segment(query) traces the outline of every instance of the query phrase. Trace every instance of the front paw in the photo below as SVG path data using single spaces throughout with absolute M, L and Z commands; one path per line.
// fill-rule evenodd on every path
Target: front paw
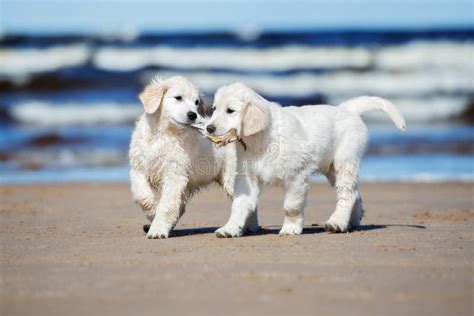
M 147 238 L 150 239 L 164 239 L 168 238 L 170 233 L 170 229 L 167 229 L 158 225 L 154 225 L 152 224 L 149 229 L 146 235 Z
M 230 225 L 226 225 L 216 230 L 216 236 L 219 238 L 227 238 L 238 237 L 242 236 L 243 232 L 243 230 L 241 227 Z
M 298 223 L 285 223 L 281 229 L 279 233 L 281 235 L 298 235 L 302 234 L 303 229 L 303 225 Z
M 325 223 L 324 228 L 326 232 L 335 233 L 341 233 L 348 232 L 349 228 L 349 223 L 346 221 L 338 218 L 332 217 Z

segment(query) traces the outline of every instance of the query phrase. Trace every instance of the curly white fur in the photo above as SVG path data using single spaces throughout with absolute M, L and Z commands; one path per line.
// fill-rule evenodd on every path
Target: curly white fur
M 239 82 L 219 89 L 215 96 L 215 110 L 206 127 L 215 135 L 222 135 L 234 127 L 247 146 L 246 152 L 241 146 L 237 145 L 237 172 L 234 189 L 235 195 L 230 219 L 224 226 L 216 231 L 217 237 L 233 237 L 242 236 L 246 221 L 252 216 L 258 201 L 261 183 L 280 183 L 287 189 L 283 206 L 285 214 L 284 221 L 280 234 L 289 235 L 301 234 L 303 229 L 303 214 L 311 173 L 318 172 L 324 174 L 337 191 L 337 207 L 325 225 L 325 230 L 333 232 L 346 232 L 359 224 L 363 214 L 362 200 L 358 188 L 358 179 L 361 159 L 367 140 L 367 128 L 359 116 L 364 111 L 379 110 L 386 112 L 400 129 L 405 129 L 405 123 L 402 115 L 393 104 L 386 100 L 375 97 L 361 97 L 348 101 L 337 107 L 325 105 L 296 107 L 284 107 L 266 100 L 249 88 Z
M 189 81 L 181 77 L 173 77 L 166 80 L 156 79 L 151 82 L 140 95 L 146 113 L 139 118 L 132 136 L 129 154 L 131 166 L 130 176 L 133 198 L 141 207 L 147 217 L 152 223 L 147 234 L 147 238 L 167 238 L 180 217 L 184 213 L 186 203 L 195 192 L 213 182 L 219 183 L 229 195 L 233 196 L 233 187 L 236 159 L 234 146 L 222 148 L 217 148 L 197 132 L 189 127 L 191 122 L 187 116 L 189 111 L 202 114 L 204 106 L 197 87 Z M 200 114 L 197 119 L 202 119 Z

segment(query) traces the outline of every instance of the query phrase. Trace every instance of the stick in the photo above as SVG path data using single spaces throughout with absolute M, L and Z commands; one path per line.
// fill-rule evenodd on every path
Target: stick
M 237 141 L 243 146 L 244 150 L 248 149 L 247 148 L 247 147 L 243 140 L 237 136 L 237 132 L 236 129 L 232 129 L 227 132 L 226 134 L 218 136 L 209 135 L 201 125 L 190 125 L 197 130 L 206 138 L 210 140 L 214 143 L 220 147 L 220 146 L 224 146 L 232 142 Z

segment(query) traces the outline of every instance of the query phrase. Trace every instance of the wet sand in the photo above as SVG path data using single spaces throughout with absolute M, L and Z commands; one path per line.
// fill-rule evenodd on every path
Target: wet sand
M 266 187 L 260 202 L 260 222 L 263 228 L 261 233 L 236 239 L 217 239 L 212 232 L 227 220 L 231 203 L 218 188 L 212 188 L 197 195 L 189 205 L 172 238 L 165 240 L 147 240 L 142 229 L 145 219 L 138 207 L 133 204 L 127 184 L 71 184 L 8 186 L 0 187 L 0 236 L 1 240 L 0 283 L 0 315 L 302 315 L 472 315 L 474 291 L 474 184 L 446 183 L 442 184 L 362 184 L 361 189 L 367 213 L 359 230 L 348 234 L 330 234 L 323 232 L 321 225 L 330 215 L 335 205 L 335 192 L 325 184 L 313 184 L 309 195 L 304 234 L 300 236 L 277 236 L 283 217 L 282 209 L 283 189 Z

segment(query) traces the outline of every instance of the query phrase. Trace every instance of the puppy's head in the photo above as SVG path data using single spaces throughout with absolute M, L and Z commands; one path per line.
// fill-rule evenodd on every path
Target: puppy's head
M 237 130 L 237 135 L 241 138 L 247 137 L 258 133 L 262 131 L 268 126 L 269 120 L 269 111 L 266 100 L 254 91 L 241 83 L 236 83 L 222 87 L 215 94 L 213 109 L 213 114 L 206 126 L 207 133 L 217 136 L 223 135 L 233 129 Z
M 180 76 L 175 76 L 165 80 L 158 78 L 153 79 L 151 83 L 140 93 L 139 98 L 143 105 L 145 112 L 149 115 L 154 115 L 158 118 L 168 121 L 178 126 L 188 125 L 202 119 L 205 111 L 205 106 L 201 95 L 197 86 L 187 79 Z

